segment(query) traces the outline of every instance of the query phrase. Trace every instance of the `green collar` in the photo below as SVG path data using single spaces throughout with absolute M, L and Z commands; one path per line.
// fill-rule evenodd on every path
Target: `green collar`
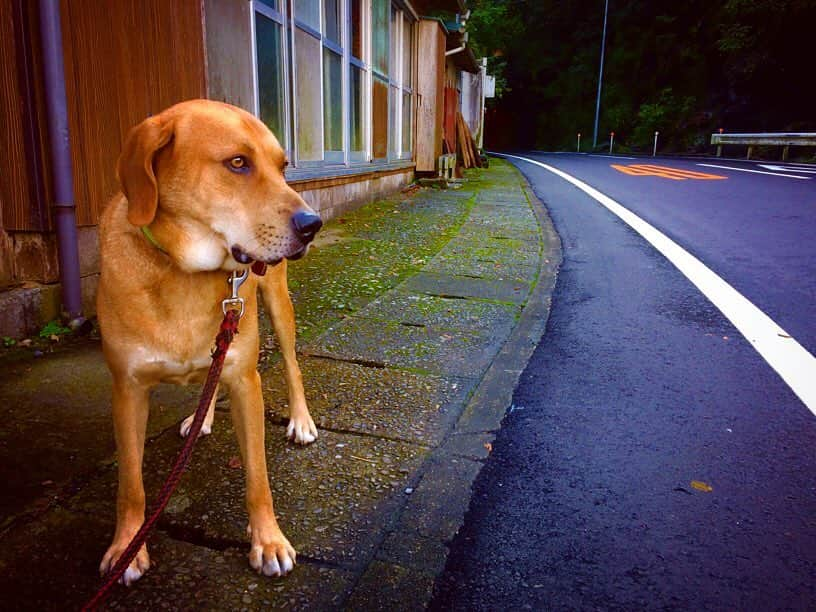
M 148 226 L 141 226 L 141 231 L 148 241 L 156 248 L 162 252 L 166 253 L 165 249 L 160 245 L 151 231 Z

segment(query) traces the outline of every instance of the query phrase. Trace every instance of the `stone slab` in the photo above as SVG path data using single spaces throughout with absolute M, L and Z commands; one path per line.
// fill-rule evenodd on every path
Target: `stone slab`
M 441 449 L 434 456 L 426 467 L 422 479 L 413 492 L 404 508 L 395 531 L 414 533 L 426 538 L 449 542 L 454 536 L 461 525 L 471 497 L 471 486 L 482 466 L 482 463 L 450 454 Z
M 0 499 L 0 527 L 20 513 L 47 505 L 75 480 L 80 480 L 110 458 L 115 449 L 111 411 L 111 380 L 98 342 L 85 341 L 74 347 L 49 352 L 37 359 L 22 359 L 8 366 L 0 376 L 0 420 L 8 425 L 0 429 L 0 477 L 4 484 L 4 494 Z M 149 438 L 172 426 L 195 409 L 198 388 L 161 385 L 151 393 L 151 414 L 148 427 Z M 26 465 L 26 470 L 20 470 L 20 465 Z
M 428 327 L 419 327 L 394 321 L 384 321 L 362 317 L 348 317 L 302 349 L 308 354 L 344 360 L 381 364 L 385 366 L 465 378 L 480 378 L 505 339 L 493 335 L 472 330 L 453 331 Z
M 446 297 L 477 298 L 521 305 L 525 302 L 531 289 L 530 283 L 526 282 L 511 280 L 479 279 L 428 272 L 421 272 L 410 279 L 401 287 L 405 290 Z
M 301 357 L 299 361 L 310 411 L 319 429 L 339 430 L 386 437 L 430 446 L 438 445 L 459 416 L 462 407 L 472 389 L 472 381 L 433 375 L 422 375 L 397 369 L 368 367 L 359 364 L 321 358 Z M 283 379 L 283 364 L 279 364 L 262 374 L 265 400 L 268 412 L 274 423 L 288 423 L 288 394 Z
M 303 448 L 285 440 L 285 427 L 268 425 L 266 443 L 268 469 L 277 518 L 282 529 L 299 554 L 331 563 L 353 566 L 372 553 L 379 541 L 379 530 L 402 501 L 405 488 L 411 485 L 411 476 L 429 453 L 426 447 L 374 437 L 321 431 L 317 442 Z M 199 440 L 189 466 L 161 521 L 161 527 L 177 539 L 214 546 L 248 547 L 246 536 L 247 516 L 245 508 L 244 472 L 240 463 L 240 453 L 230 420 L 217 415 L 213 433 Z M 151 501 L 159 489 L 181 444 L 181 440 L 175 432 L 168 432 L 146 448 L 144 473 L 147 498 Z M 116 472 L 111 468 L 70 500 L 68 508 L 75 512 L 96 513 L 113 518 L 115 510 Z M 109 532 L 100 536 L 103 541 L 113 535 Z
M 106 609 L 163 610 L 315 609 L 337 608 L 353 586 L 355 577 L 350 571 L 314 563 L 302 557 L 292 573 L 285 578 L 272 578 L 259 575 L 249 567 L 245 547 L 230 547 L 219 550 L 175 540 L 160 530 L 150 537 L 151 568 L 142 579 L 129 588 L 116 585 L 106 603 Z M 89 514 L 77 514 L 58 507 L 36 522 L 25 526 L 6 537 L 0 553 L 0 590 L 5 610 L 77 610 L 94 594 L 99 585 L 98 564 L 107 546 L 112 520 Z
M 425 603 L 430 597 L 433 591 L 434 579 L 431 575 L 397 565 L 376 561 L 370 565 L 347 602 L 345 609 L 350 610 L 383 611 L 393 612 L 404 611 L 417 611 L 425 609 Z
M 517 306 L 473 299 L 468 300 L 448 298 L 438 296 L 400 291 L 391 291 L 374 300 L 356 316 L 382 320 L 394 320 L 404 324 L 451 330 L 473 330 L 481 332 L 491 332 L 497 335 L 506 335 L 515 324 L 519 311 Z
M 424 269 L 428 272 L 492 280 L 503 280 L 532 282 L 536 279 L 538 272 L 538 262 L 539 254 L 537 250 L 522 250 L 512 251 L 502 248 L 456 246 L 444 250 L 432 259 Z

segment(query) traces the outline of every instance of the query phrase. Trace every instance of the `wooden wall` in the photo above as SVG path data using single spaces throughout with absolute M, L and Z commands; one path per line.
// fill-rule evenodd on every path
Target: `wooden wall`
M 437 158 L 442 154 L 443 124 L 443 90 L 445 71 L 445 34 L 440 23 L 435 20 L 421 19 L 417 25 L 418 47 L 421 51 L 417 67 L 416 145 L 416 171 L 436 171 Z
M 26 0 L 0 0 L 0 144 L 3 154 L 0 164 L 0 228 L 12 231 L 36 231 L 50 229 L 50 217 L 48 208 L 51 192 L 49 183 L 45 179 L 49 167 L 46 123 L 42 92 L 41 61 L 37 3 Z
M 186 99 L 204 97 L 206 90 L 202 0 L 61 0 L 61 7 L 67 93 L 78 224 L 95 225 L 106 202 L 118 189 L 115 167 L 124 137 L 133 125 L 175 103 Z

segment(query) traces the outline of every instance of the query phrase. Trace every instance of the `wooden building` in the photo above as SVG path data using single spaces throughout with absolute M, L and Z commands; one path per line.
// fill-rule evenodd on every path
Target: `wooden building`
M 229 102 L 255 113 L 275 132 L 290 157 L 287 180 L 324 219 L 399 189 L 413 180 L 416 172 L 434 172 L 444 145 L 446 108 L 455 110 L 457 71 L 479 69 L 464 49 L 447 56 L 445 52 L 465 46 L 463 28 L 449 29 L 467 10 L 462 0 L 122 0 L 0 0 L 0 145 L 5 154 L 0 162 L 0 336 L 29 334 L 60 313 L 60 278 L 53 218 L 52 161 L 49 154 L 39 11 L 43 1 L 59 2 L 81 283 L 84 314 L 91 316 L 99 267 L 96 226 L 102 207 L 118 189 L 114 167 L 129 127 L 179 101 L 202 97 Z

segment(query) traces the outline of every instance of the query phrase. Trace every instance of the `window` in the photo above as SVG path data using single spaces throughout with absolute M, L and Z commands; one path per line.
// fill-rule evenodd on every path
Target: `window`
M 322 51 L 320 28 L 319 0 L 294 0 L 294 33 L 293 37 L 294 55 L 293 77 L 295 84 L 295 115 L 294 120 L 295 136 L 295 153 L 296 163 L 323 161 L 324 138 L 323 98 Z
M 377 164 L 411 158 L 413 119 L 413 24 L 409 15 L 389 0 L 252 0 L 256 79 L 256 112 L 277 136 L 289 154 L 293 173 L 303 169 L 313 173 L 324 167 L 329 174 L 331 167 L 373 163 Z
M 343 131 L 343 48 L 341 36 L 341 0 L 323 0 L 324 5 L 323 36 L 323 107 L 324 129 L 324 143 L 325 159 L 342 162 L 344 158 Z
M 388 108 L 389 88 L 388 84 L 389 62 L 389 28 L 390 4 L 389 0 L 372 0 L 372 108 L 372 127 L 373 137 L 372 150 L 374 159 L 385 159 L 388 154 L 388 131 L 389 117 Z
M 348 19 L 349 43 L 349 151 L 348 160 L 353 161 L 366 161 L 367 156 L 366 115 L 368 108 L 366 101 L 367 66 L 364 61 L 364 18 L 362 0 L 351 0 L 349 4 Z
M 413 141 L 413 69 L 413 34 L 414 24 L 403 15 L 402 24 L 402 79 L 401 83 L 402 101 L 402 144 L 400 157 L 411 158 Z
M 256 45 L 256 65 L 258 89 L 257 114 L 276 136 L 284 149 L 289 149 L 288 127 L 286 121 L 286 102 L 284 62 L 284 17 L 277 9 L 277 1 L 256 5 L 255 31 Z
M 412 131 L 412 112 L 413 92 L 412 87 L 413 25 L 404 12 L 392 8 L 391 21 L 391 44 L 390 51 L 392 71 L 390 76 L 391 98 L 391 117 L 389 129 L 390 133 L 389 141 L 391 157 L 399 159 L 406 158 L 411 159 Z

